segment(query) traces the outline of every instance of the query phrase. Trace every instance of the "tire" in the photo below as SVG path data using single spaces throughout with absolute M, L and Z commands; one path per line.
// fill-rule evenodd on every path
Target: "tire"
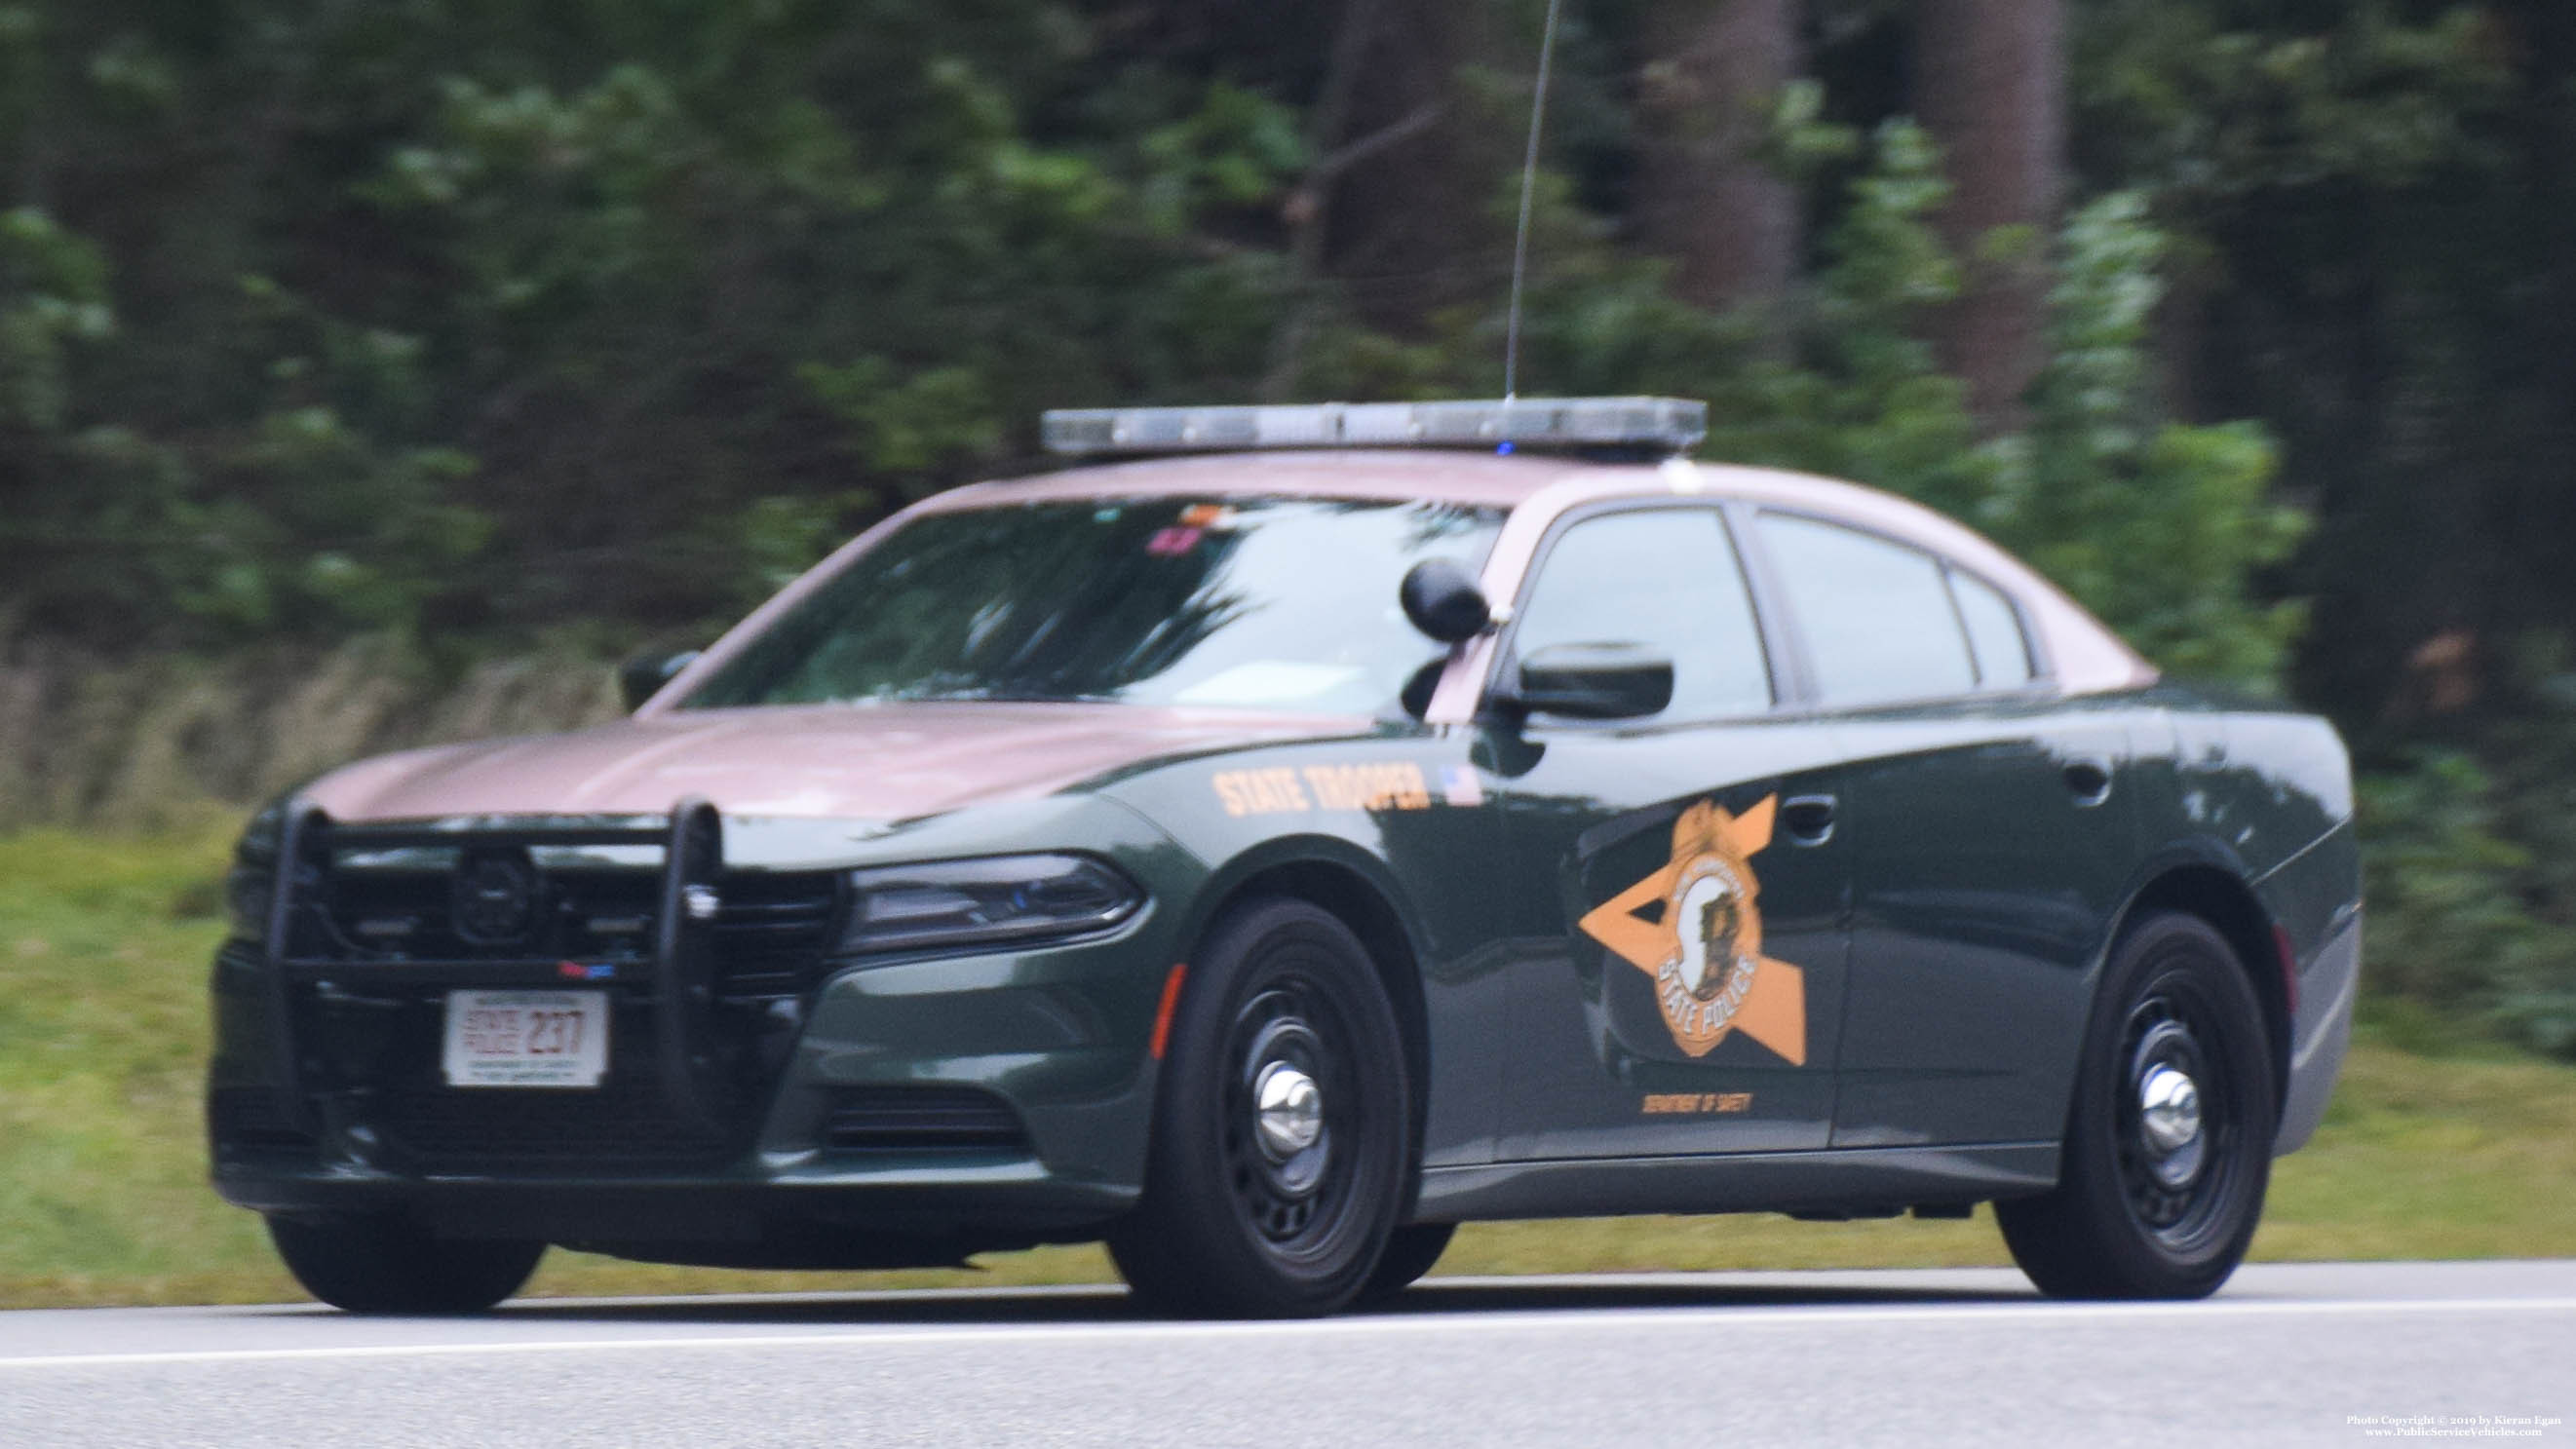
M 1270 900 L 1235 909 L 1213 927 L 1185 981 L 1160 1076 L 1143 1199 L 1108 1235 L 1108 1248 L 1139 1303 L 1152 1310 L 1193 1316 L 1278 1317 L 1326 1315 L 1355 1302 L 1381 1260 L 1404 1202 L 1413 1150 L 1410 1088 L 1395 1014 L 1365 949 L 1343 921 L 1303 901 Z M 1257 1110 L 1266 1088 L 1273 1110 Z
M 2263 1014 L 2242 966 L 2223 937 L 2197 917 L 2159 913 L 2140 922 L 2116 946 L 2096 1002 L 2073 1094 L 2058 1186 L 2046 1195 L 1997 1203 L 1997 1217 L 2016 1263 L 2052 1298 L 2193 1299 L 2214 1293 L 2242 1261 L 2257 1226 L 2266 1190 L 2278 1108 Z
M 1357 1300 L 1362 1303 L 1379 1303 L 1393 1298 L 1430 1271 L 1455 1236 L 1456 1224 L 1425 1223 L 1400 1226 L 1393 1231 L 1376 1268 L 1372 1271 Z
M 399 1218 L 336 1216 L 314 1218 L 271 1216 L 266 1221 L 273 1243 L 291 1273 L 314 1298 L 345 1311 L 362 1314 L 449 1315 L 482 1312 L 514 1294 L 529 1279 L 547 1246 L 543 1242 L 442 1240 Z

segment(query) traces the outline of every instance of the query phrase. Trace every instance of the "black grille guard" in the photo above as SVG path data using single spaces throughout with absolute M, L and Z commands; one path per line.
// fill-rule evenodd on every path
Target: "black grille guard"
M 667 1102 L 692 1128 L 711 1133 L 722 1129 L 707 1081 L 715 1063 L 708 1041 L 716 968 L 715 911 L 694 904 L 712 900 L 723 868 L 722 818 L 713 804 L 693 796 L 676 803 L 665 826 L 539 824 L 466 829 L 416 824 L 384 825 L 335 823 L 319 805 L 300 801 L 287 812 L 269 915 L 264 961 L 277 1088 L 294 1127 L 310 1133 L 320 1130 L 321 1120 L 307 1091 L 294 1026 L 291 986 L 294 981 L 346 974 L 354 965 L 380 980 L 418 982 L 470 974 L 483 980 L 520 978 L 530 986 L 559 986 L 560 957 L 413 960 L 387 966 L 294 954 L 299 918 L 330 874 L 333 850 L 345 847 L 385 849 L 413 848 L 656 845 L 664 850 L 650 968 L 658 1075 Z

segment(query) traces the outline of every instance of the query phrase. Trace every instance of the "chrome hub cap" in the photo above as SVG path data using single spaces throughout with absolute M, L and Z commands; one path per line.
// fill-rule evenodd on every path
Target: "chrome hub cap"
M 2184 1020 L 2168 1017 L 2147 1024 L 2130 1056 L 2132 1118 L 2129 1129 L 2135 1163 L 2150 1191 L 2159 1195 L 2188 1195 L 2201 1176 L 2209 1156 L 2207 1110 L 2199 1080 L 2204 1060 L 2195 1034 Z M 2187 1204 L 2178 1197 L 2157 1201 L 2154 1217 L 2180 1212 Z
M 1283 983 L 1244 1004 L 1229 1053 L 1236 1063 L 1228 1090 L 1226 1138 L 1229 1175 L 1255 1230 L 1276 1245 L 1303 1244 L 1340 1217 L 1350 1179 L 1349 1154 L 1335 1142 L 1350 1126 L 1335 1115 L 1350 1109 L 1349 1075 L 1329 1046 L 1330 1003 L 1301 989 L 1302 983 Z
M 1285 1061 L 1271 1061 L 1261 1069 L 1254 1087 L 1257 1134 L 1262 1149 L 1273 1161 L 1284 1161 L 1314 1146 L 1323 1134 L 1324 1121 L 1322 1093 L 1312 1077 Z
M 2160 1063 L 2148 1070 L 2139 1086 L 2141 1134 L 2150 1151 L 2149 1169 L 2164 1186 L 2179 1187 L 2191 1180 L 2201 1165 L 2204 1153 L 2199 1087 L 2187 1073 Z

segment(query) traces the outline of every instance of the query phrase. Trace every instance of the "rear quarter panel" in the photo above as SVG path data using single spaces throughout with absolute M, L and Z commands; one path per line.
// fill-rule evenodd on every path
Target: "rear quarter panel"
M 2279 971 L 2278 944 L 2286 943 L 2289 967 L 2284 986 L 2286 1079 L 2277 1152 L 2303 1146 L 2320 1120 L 2348 1040 L 2358 978 L 2361 914 L 2360 859 L 2348 754 L 2333 727 L 2323 719 L 2241 701 L 2171 689 L 2159 692 L 2169 749 L 2150 753 L 2142 785 L 2149 800 L 2151 860 L 2160 864 L 2203 863 L 2223 868 L 2250 887 L 2276 937 L 2274 958 L 2248 963 L 2254 969 Z

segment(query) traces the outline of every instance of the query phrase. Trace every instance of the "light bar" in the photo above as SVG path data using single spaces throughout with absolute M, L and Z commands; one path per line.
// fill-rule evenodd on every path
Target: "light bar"
M 1684 453 L 1707 435 L 1705 402 L 1643 396 L 1355 404 L 1342 403 L 1047 411 L 1042 418 L 1042 439 L 1048 451 L 1066 456 L 1353 447 L 1424 447 L 1475 448 L 1495 451 L 1612 448 Z

